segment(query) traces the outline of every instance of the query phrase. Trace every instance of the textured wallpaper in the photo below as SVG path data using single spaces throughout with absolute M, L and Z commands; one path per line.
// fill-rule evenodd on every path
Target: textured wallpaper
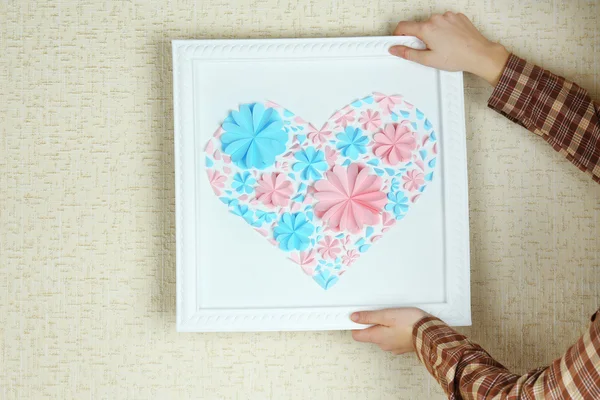
M 175 329 L 175 241 L 171 40 L 177 38 L 246 38 L 387 35 L 398 19 L 420 18 L 449 9 L 466 13 L 491 38 L 504 42 L 512 51 L 579 83 L 598 99 L 600 95 L 600 1 L 466 0 L 453 1 L 273 0 L 135 1 L 1 1 L 0 7 L 0 399 L 394 399 L 443 399 L 444 395 L 413 355 L 394 357 L 369 346 L 354 343 L 347 332 L 208 334 L 176 334 Z M 485 107 L 492 88 L 468 75 L 465 80 L 469 167 L 473 327 L 462 329 L 508 367 L 520 372 L 549 362 L 560 355 L 583 331 L 600 298 L 600 242 L 598 235 L 600 188 L 539 139 Z

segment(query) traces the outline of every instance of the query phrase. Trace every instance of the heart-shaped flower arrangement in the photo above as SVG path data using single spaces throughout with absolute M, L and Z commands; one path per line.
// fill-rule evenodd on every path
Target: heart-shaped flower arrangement
M 238 216 L 285 253 L 324 289 L 329 289 L 350 266 L 399 220 L 403 218 L 432 179 L 438 153 L 436 135 L 430 122 L 421 111 L 398 95 L 375 93 L 345 107 L 336 113 L 319 129 L 288 110 L 272 102 L 245 104 L 230 113 L 206 146 L 206 167 L 210 183 L 215 193 L 234 215 Z

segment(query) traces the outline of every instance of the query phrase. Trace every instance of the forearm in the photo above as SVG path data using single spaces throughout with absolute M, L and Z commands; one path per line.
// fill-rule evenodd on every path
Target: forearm
M 549 72 L 512 54 L 488 103 L 489 107 L 497 111 L 511 120 L 520 124 L 532 132 L 542 137 L 557 151 L 583 171 L 591 175 L 595 181 L 600 182 L 600 106 L 592 100 L 587 92 L 575 84 Z
M 415 326 L 413 332 L 414 345 L 418 356 L 451 399 L 541 399 L 550 394 L 557 398 L 600 398 L 600 321 L 595 321 L 584 335 L 567 351 L 563 357 L 553 362 L 549 367 L 539 368 L 521 376 L 512 373 L 494 359 L 483 349 L 452 329 L 436 318 L 428 317 L 419 321 Z
M 473 377 L 482 374 L 495 377 L 498 385 L 504 386 L 509 385 L 517 380 L 518 376 L 510 373 L 506 368 L 496 361 L 482 348 L 454 330 L 438 319 L 433 317 L 427 317 L 418 322 L 413 329 L 413 336 L 415 351 L 432 376 L 436 379 L 450 398 L 463 398 L 468 399 L 477 398 L 477 390 L 473 388 Z

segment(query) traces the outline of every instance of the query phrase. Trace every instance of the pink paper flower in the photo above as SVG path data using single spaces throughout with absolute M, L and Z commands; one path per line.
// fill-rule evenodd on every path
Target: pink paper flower
M 417 190 L 420 186 L 424 184 L 424 174 L 416 170 L 410 170 L 401 178 L 404 181 L 403 188 L 409 191 Z
M 355 119 L 355 112 L 356 111 L 352 110 L 342 115 L 340 115 L 334 116 L 336 124 L 340 125 L 344 128 L 346 128 L 348 124 L 354 121 Z
M 342 257 L 342 263 L 347 266 L 351 266 L 359 257 L 359 253 L 355 250 L 350 250 L 343 256 Z
M 318 251 L 322 258 L 327 259 L 333 259 L 337 258 L 337 254 L 341 252 L 341 249 L 339 248 L 340 242 L 338 239 L 333 239 L 329 236 L 326 236 L 323 240 L 319 242 L 319 246 L 321 246 Z
M 316 216 L 325 221 L 330 229 L 337 231 L 349 231 L 357 234 L 365 225 L 376 225 L 379 221 L 381 212 L 386 203 L 386 194 L 381 190 L 382 179 L 376 175 L 369 174 L 370 170 L 365 166 L 353 163 L 346 168 L 340 165 L 325 173 L 326 178 L 315 183 L 315 197 L 317 201 L 314 207 Z
M 395 219 L 390 213 L 384 212 L 382 216 L 382 222 L 384 226 L 385 227 L 389 227 L 394 225 L 396 221 Z
M 309 251 L 295 252 L 291 254 L 290 258 L 294 263 L 298 264 L 307 275 L 312 275 L 314 271 L 313 268 L 316 263 L 316 260 L 314 256 L 314 249 Z
M 255 190 L 256 191 L 257 199 L 267 206 L 280 206 L 282 207 L 287 205 L 291 196 L 294 191 L 291 182 L 287 180 L 285 175 L 281 173 L 273 173 L 271 174 L 263 174 Z
M 215 170 L 207 170 L 208 178 L 209 178 L 209 182 L 212 188 L 216 195 L 220 195 L 221 193 L 220 189 L 224 188 L 227 177 L 224 175 Z
M 359 121 L 362 125 L 364 130 L 375 130 L 381 126 L 381 121 L 380 117 L 379 112 L 370 110 L 361 113 Z
M 327 143 L 329 135 L 331 135 L 332 131 L 325 130 L 325 125 L 319 130 L 317 130 L 311 123 L 309 126 L 309 131 L 307 136 L 309 140 L 311 140 L 313 144 Z
M 402 96 L 396 95 L 388 96 L 382 93 L 375 92 L 374 97 L 375 101 L 389 114 L 391 113 L 394 106 L 402 101 Z
M 409 161 L 413 150 L 416 148 L 416 140 L 413 132 L 406 126 L 393 123 L 385 126 L 384 130 L 375 134 L 373 138 L 375 142 L 373 149 L 376 156 L 380 157 L 386 162 L 391 165 L 396 165 L 400 162 L 404 162 Z
M 338 152 L 334 148 L 327 146 L 324 150 L 327 163 L 331 166 L 333 166 L 337 160 L 339 155 L 338 156 Z
M 396 219 L 390 214 L 386 212 L 384 212 L 382 216 L 382 225 L 383 223 L 382 233 L 388 232 L 390 228 L 396 223 Z

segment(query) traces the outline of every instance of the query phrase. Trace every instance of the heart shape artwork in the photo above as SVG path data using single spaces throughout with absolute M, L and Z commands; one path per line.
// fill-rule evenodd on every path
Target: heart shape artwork
M 430 121 L 420 110 L 400 96 L 375 93 L 352 103 L 338 111 L 319 129 L 295 114 L 273 102 L 245 104 L 229 114 L 205 147 L 207 175 L 214 192 L 233 214 L 241 218 L 273 244 L 283 251 L 324 289 L 332 287 L 349 267 L 399 220 L 403 218 L 432 179 L 438 155 L 436 134 Z

